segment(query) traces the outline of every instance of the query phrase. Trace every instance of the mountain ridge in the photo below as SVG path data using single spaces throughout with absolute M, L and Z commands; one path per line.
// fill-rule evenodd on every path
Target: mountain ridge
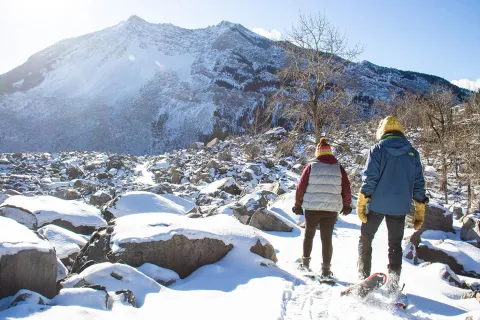
M 278 88 L 279 82 L 276 74 L 282 67 L 285 54 L 274 41 L 261 36 L 239 24 L 223 21 L 215 26 L 198 29 L 186 29 L 169 24 L 152 24 L 135 15 L 111 27 L 78 37 L 63 40 L 33 55 L 22 65 L 0 76 L 0 110 L 4 116 L 0 121 L 0 152 L 27 151 L 66 151 L 71 150 L 104 151 L 139 154 L 150 154 L 183 147 L 197 140 L 243 133 L 248 124 L 252 123 L 254 110 L 263 107 L 270 94 Z M 352 63 L 346 75 L 354 78 L 359 85 L 359 94 L 355 97 L 358 107 L 368 111 L 375 101 L 388 99 L 392 94 L 406 91 L 424 92 L 437 82 L 441 82 L 461 95 L 463 91 L 439 77 L 378 66 L 368 61 Z

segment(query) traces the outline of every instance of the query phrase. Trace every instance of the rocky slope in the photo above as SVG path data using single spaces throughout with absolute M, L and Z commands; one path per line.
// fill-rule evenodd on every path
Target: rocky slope
M 195 141 L 244 132 L 246 126 L 250 123 L 254 109 L 263 107 L 268 96 L 279 85 L 276 73 L 282 66 L 284 52 L 271 41 L 256 34 L 240 25 L 227 22 L 203 29 L 189 30 L 167 24 L 151 24 L 133 15 L 127 20 L 107 29 L 79 37 L 61 41 L 32 56 L 27 62 L 0 77 L 0 152 L 31 152 L 80 150 L 140 154 L 151 154 L 186 146 Z M 355 102 L 367 111 L 376 100 L 388 99 L 392 94 L 406 91 L 423 92 L 437 82 L 448 86 L 461 95 L 463 91 L 438 77 L 381 67 L 365 62 L 349 64 L 347 75 L 355 80 L 358 92 Z

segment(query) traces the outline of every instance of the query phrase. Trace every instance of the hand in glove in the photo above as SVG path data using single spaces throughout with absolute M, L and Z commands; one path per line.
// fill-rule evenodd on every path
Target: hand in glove
M 356 211 L 358 216 L 362 222 L 363 223 L 367 223 L 367 217 L 366 206 L 370 198 L 367 198 L 361 191 L 358 196 Z
M 341 211 L 340 210 L 340 214 L 344 215 L 345 216 L 351 213 L 352 209 L 353 208 L 349 205 L 343 205 L 343 207 Z
M 295 205 L 292 209 L 293 212 L 297 215 L 303 215 L 303 210 L 301 206 L 297 205 Z
M 419 230 L 423 224 L 424 222 L 425 209 L 426 203 L 419 202 L 415 200 L 414 201 L 415 211 L 414 216 L 412 222 L 415 230 Z

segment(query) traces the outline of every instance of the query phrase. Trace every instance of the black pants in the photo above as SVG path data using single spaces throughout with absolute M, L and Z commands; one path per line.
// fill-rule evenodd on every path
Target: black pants
M 330 264 L 333 252 L 332 237 L 334 228 L 337 218 L 337 212 L 319 211 L 315 211 L 305 210 L 305 222 L 306 220 L 305 234 L 303 246 L 303 257 L 310 257 L 312 249 L 314 236 L 315 236 L 317 225 L 320 225 L 320 234 L 322 245 L 322 255 L 324 264 Z
M 389 271 L 399 272 L 402 264 L 402 249 L 401 245 L 404 233 L 405 220 L 406 216 L 404 215 L 385 215 L 369 210 L 367 223 L 362 224 L 361 229 L 361 234 L 358 248 L 359 256 L 358 266 L 360 275 L 367 278 L 371 272 L 372 246 L 372 242 L 379 227 L 385 217 L 386 221 L 388 232 L 388 244 L 389 248 L 388 252 L 389 264 Z

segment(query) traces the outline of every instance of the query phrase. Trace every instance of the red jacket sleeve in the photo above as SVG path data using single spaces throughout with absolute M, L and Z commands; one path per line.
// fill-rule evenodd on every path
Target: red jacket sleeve
M 303 198 L 307 188 L 309 180 L 309 177 L 311 169 L 311 165 L 309 164 L 304 170 L 298 184 L 296 191 L 295 201 L 295 205 L 301 206 L 303 202 Z
M 347 173 L 343 167 L 344 166 L 340 166 L 341 170 L 342 178 L 342 192 L 343 204 L 346 205 L 351 205 L 351 200 L 352 198 L 350 184 Z

